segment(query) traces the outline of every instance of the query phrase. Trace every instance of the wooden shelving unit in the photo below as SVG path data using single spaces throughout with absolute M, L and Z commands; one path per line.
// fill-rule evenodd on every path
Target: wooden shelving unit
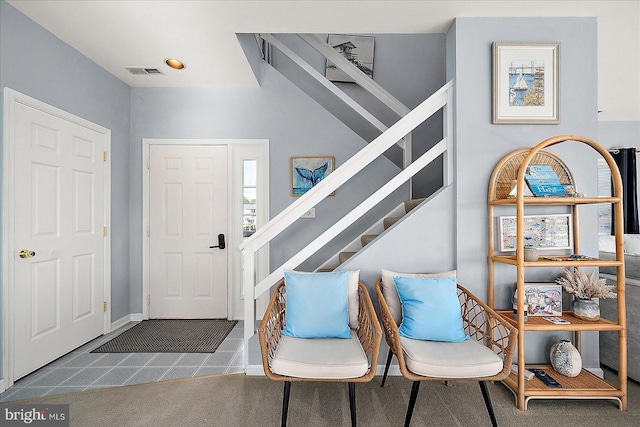
M 515 394 L 517 408 L 525 410 L 530 399 L 616 399 L 621 410 L 626 411 L 627 405 L 626 332 L 624 264 L 622 218 L 622 185 L 620 175 L 614 160 L 606 150 L 594 141 L 576 135 L 562 135 L 545 140 L 534 147 L 517 150 L 504 157 L 495 167 L 490 180 L 488 195 L 488 305 L 495 309 L 495 264 L 503 264 L 515 267 L 518 303 L 518 318 L 514 319 L 512 310 L 497 310 L 503 317 L 519 329 L 517 363 L 518 368 L 541 368 L 548 372 L 561 384 L 563 388 L 550 388 L 537 378 L 525 380 L 524 369 L 518 369 L 518 375 L 512 374 L 503 381 Z M 551 323 L 539 317 L 529 316 L 526 323 L 524 317 L 524 271 L 528 268 L 563 267 L 600 267 L 607 266 L 616 267 L 618 316 L 617 322 L 604 319 L 594 322 L 578 319 L 568 311 L 563 312 L 562 318 L 571 323 L 559 325 Z M 526 207 L 545 206 L 566 206 L 570 209 L 573 228 L 573 252 L 579 253 L 579 206 L 611 202 L 616 226 L 616 260 L 593 258 L 577 261 L 571 260 L 566 256 L 542 256 L 535 262 L 524 262 L 524 245 L 523 226 Z M 550 365 L 527 365 L 525 359 L 525 334 L 531 331 L 573 331 L 576 346 L 580 349 L 580 336 L 582 331 L 618 331 L 619 361 L 618 384 L 614 385 L 584 369 L 576 378 L 569 378 L 554 371 Z M 561 158 L 545 148 L 565 142 L 574 142 L 588 145 L 599 153 L 606 161 L 610 168 L 613 181 L 613 197 L 581 197 L 539 198 L 523 196 L 525 168 L 529 165 L 551 165 L 562 183 L 576 186 L 570 171 Z M 495 210 L 496 206 L 512 206 L 516 212 L 516 254 L 509 256 L 496 253 Z M 517 186 L 517 197 L 508 197 L 514 180 Z

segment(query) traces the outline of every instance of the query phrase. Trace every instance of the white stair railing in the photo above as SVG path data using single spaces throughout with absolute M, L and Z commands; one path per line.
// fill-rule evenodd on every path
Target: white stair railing
M 277 283 L 283 276 L 282 272 L 286 268 L 294 268 L 322 247 L 343 230 L 441 154 L 445 155 L 445 170 L 444 185 L 451 183 L 452 173 L 450 166 L 453 141 L 452 128 L 452 104 L 453 83 L 449 82 L 399 120 L 387 130 L 290 205 L 241 244 L 237 247 L 242 253 L 243 269 L 245 363 L 247 367 L 249 350 L 248 341 L 255 333 L 255 300 Z M 443 139 L 355 209 L 311 243 L 298 255 L 286 262 L 256 286 L 255 271 L 255 257 L 258 250 L 277 236 L 310 209 L 314 207 L 382 154 L 399 140 L 409 133 L 440 109 L 444 109 Z
M 261 34 L 261 37 L 279 50 L 319 83 L 346 104 L 381 132 L 387 131 L 388 127 L 339 88 L 319 72 L 307 62 L 274 36 L 270 34 Z
M 353 79 L 355 83 L 375 97 L 400 117 L 404 117 L 411 110 L 371 78 L 365 74 L 354 64 L 347 59 L 321 38 L 314 34 L 298 34 L 299 37 L 326 59 L 331 61 L 339 69 Z M 279 40 L 271 34 L 259 34 L 270 46 L 275 47 L 296 64 L 309 75 L 377 129 L 383 133 L 388 127 L 347 94 Z M 408 133 L 404 138 L 396 142 L 403 151 L 403 167 L 407 167 L 412 161 L 412 133 Z M 410 180 L 408 193 L 412 194 L 413 184 Z
M 417 173 L 446 151 L 447 145 L 447 140 L 443 139 L 419 158 L 365 200 L 359 205 L 350 211 L 342 218 L 295 255 L 275 270 L 268 276 L 255 286 L 255 292 L 258 296 L 267 291 L 282 278 L 286 269 L 291 269 L 296 267 L 315 253 L 331 240 L 337 236 L 349 226 L 366 213 Z
M 411 110 L 353 64 L 318 36 L 314 34 L 297 34 L 301 39 L 328 60 L 332 61 L 335 66 L 353 79 L 355 83 L 378 99 L 388 108 L 401 117 L 405 116 Z M 386 131 L 387 126 L 307 62 L 272 34 L 259 34 L 271 46 L 275 47 L 309 75 L 377 129 L 382 132 Z M 396 143 L 404 150 L 403 161 L 404 168 L 411 163 L 412 152 L 411 139 L 411 132 Z
M 372 79 L 365 74 L 355 65 L 334 49 L 316 34 L 298 34 L 303 40 L 349 76 L 361 87 L 366 90 L 395 112 L 398 116 L 402 117 L 409 113 L 410 109 L 404 105 Z

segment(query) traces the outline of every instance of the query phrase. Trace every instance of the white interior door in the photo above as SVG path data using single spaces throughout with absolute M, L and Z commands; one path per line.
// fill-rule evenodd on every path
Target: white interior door
M 96 337 L 104 333 L 105 271 L 105 239 L 104 235 L 106 198 L 105 189 L 105 167 L 103 155 L 108 135 L 77 124 L 22 103 L 15 103 L 13 118 L 9 124 L 13 136 L 14 164 L 13 186 L 14 214 L 6 222 L 14 227 L 13 255 L 13 354 L 13 380 L 23 376 Z
M 150 149 L 149 172 L 149 318 L 227 318 L 227 249 L 209 248 L 218 244 L 218 234 L 227 235 L 227 146 L 152 145 Z

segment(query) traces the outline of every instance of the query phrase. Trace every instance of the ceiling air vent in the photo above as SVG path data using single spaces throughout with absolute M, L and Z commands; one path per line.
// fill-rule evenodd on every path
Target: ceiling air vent
M 131 74 L 138 75 L 164 74 L 160 71 L 160 70 L 156 68 L 134 67 L 125 67 Z

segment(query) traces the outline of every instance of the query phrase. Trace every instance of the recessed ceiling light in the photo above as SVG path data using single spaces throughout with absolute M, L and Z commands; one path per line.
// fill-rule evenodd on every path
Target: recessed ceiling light
M 178 60 L 173 58 L 168 58 L 170 59 L 166 59 L 165 62 L 169 67 L 180 70 L 185 68 L 185 66 L 182 62 Z

